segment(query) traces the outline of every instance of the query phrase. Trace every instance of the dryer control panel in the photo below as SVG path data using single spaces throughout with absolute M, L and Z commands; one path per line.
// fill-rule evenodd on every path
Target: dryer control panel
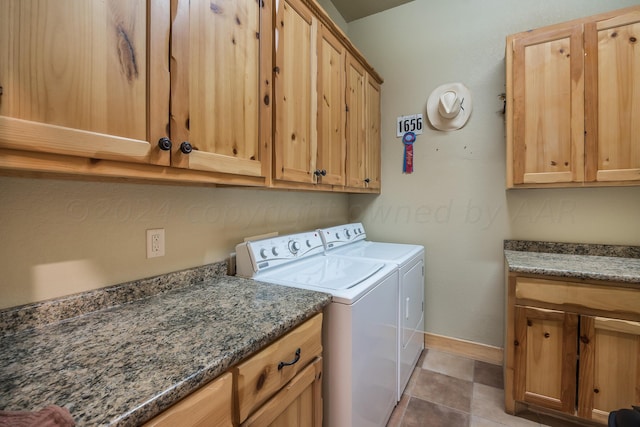
M 336 248 L 353 242 L 366 239 L 366 234 L 363 225 L 360 223 L 349 223 L 351 224 L 346 224 L 318 230 L 320 233 L 326 249 Z
M 303 233 L 279 236 L 260 240 L 244 242 L 236 246 L 236 253 L 237 275 L 244 277 L 252 277 L 257 273 L 265 269 L 274 267 L 292 262 L 302 258 L 318 254 L 324 253 L 324 245 L 321 237 L 319 231 L 312 231 Z

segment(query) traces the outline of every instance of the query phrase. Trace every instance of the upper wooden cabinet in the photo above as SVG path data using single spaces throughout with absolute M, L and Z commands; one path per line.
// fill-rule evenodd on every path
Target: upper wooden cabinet
M 275 54 L 274 81 L 275 94 L 274 165 L 274 176 L 276 180 L 311 183 L 315 182 L 314 172 L 316 163 L 317 136 L 316 125 L 316 105 L 317 59 L 316 52 L 317 30 L 317 20 L 306 6 L 299 0 L 284 0 L 279 2 L 278 8 L 275 12 L 274 44 Z
M 172 165 L 177 167 L 266 178 L 270 172 L 270 126 L 271 65 L 270 2 L 258 2 L 254 0 L 172 0 L 171 77 L 171 113 Z
M 276 63 L 274 76 L 275 82 L 274 178 L 278 181 L 343 186 L 345 182 L 346 143 L 345 134 L 345 47 L 326 26 L 322 24 L 307 5 L 300 0 L 283 0 L 276 11 L 275 48 Z
M 585 37 L 586 61 L 585 72 L 586 108 L 586 180 L 600 182 L 636 181 L 640 185 L 640 6 L 635 9 L 611 18 L 607 18 L 585 24 Z
M 167 136 L 169 101 L 169 79 L 166 47 L 169 31 L 169 16 L 162 2 L 141 0 L 71 1 L 3 0 L 0 7 L 0 148 L 142 163 L 169 165 L 169 152 L 158 149 L 158 139 Z
M 352 57 L 348 56 L 346 67 L 346 79 L 347 85 L 346 90 L 347 116 L 346 129 L 348 142 L 347 147 L 347 165 L 346 178 L 348 187 L 359 188 L 380 189 L 380 86 L 364 69 L 361 64 Z
M 378 87 L 382 80 L 314 0 L 255 1 L 251 0 L 89 0 L 79 3 L 69 0 L 8 0 L 0 2 L 0 169 L 5 173 L 30 176 L 45 173 L 88 177 L 271 187 L 333 191 L 378 191 L 375 186 L 346 185 L 347 144 L 351 143 L 346 134 L 346 58 L 348 52 Z M 363 135 L 364 144 L 372 133 L 368 129 Z
M 330 25 L 326 13 L 319 8 L 315 2 L 307 0 L 282 0 L 275 16 L 275 48 L 274 165 L 274 184 L 280 187 L 331 189 L 335 191 L 380 192 L 380 86 L 382 79 L 366 63 L 335 25 Z
M 640 86 L 640 51 L 637 47 L 637 39 L 640 35 L 640 6 L 625 9 L 513 35 L 507 38 L 506 60 L 507 104 L 507 187 L 564 187 L 588 185 L 640 185 L 640 117 L 636 114 L 640 109 L 640 96 L 636 96 Z
M 344 46 L 330 31 L 325 25 L 320 25 L 320 33 L 318 41 L 318 152 L 316 165 L 319 172 L 318 181 L 324 184 L 339 185 L 345 185 L 346 140 L 345 135 L 345 115 L 346 111 L 345 96 L 345 62 L 346 54 Z

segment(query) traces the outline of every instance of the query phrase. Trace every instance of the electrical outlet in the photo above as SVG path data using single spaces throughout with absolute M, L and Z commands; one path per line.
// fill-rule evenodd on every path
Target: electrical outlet
M 165 255 L 165 229 L 146 229 L 147 235 L 147 258 L 161 257 Z

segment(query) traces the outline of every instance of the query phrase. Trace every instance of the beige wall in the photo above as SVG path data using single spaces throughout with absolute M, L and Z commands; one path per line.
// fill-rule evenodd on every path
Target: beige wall
M 0 177 L 0 308 L 9 307 L 111 285 L 226 259 L 243 237 L 273 231 L 288 233 L 341 223 L 347 220 L 348 200 L 347 195 L 238 189 L 59 181 Z M 166 256 L 146 260 L 146 231 L 150 228 L 165 228 Z
M 504 239 L 520 239 L 640 245 L 640 188 L 528 190 L 505 191 L 505 142 L 502 103 L 498 96 L 505 91 L 504 64 L 505 38 L 508 34 L 639 3 L 635 1 L 563 0 L 519 1 L 509 0 L 456 0 L 440 1 L 416 0 L 397 8 L 349 23 L 347 34 L 385 79 L 382 89 L 382 195 L 377 198 L 364 195 L 350 196 L 350 218 L 363 221 L 372 239 L 419 243 L 426 246 L 427 256 L 425 328 L 429 332 L 496 346 L 503 346 L 503 274 L 502 245 Z M 461 130 L 448 133 L 427 129 L 415 142 L 415 173 L 402 175 L 403 145 L 395 136 L 396 116 L 425 112 L 427 97 L 437 85 L 456 81 L 464 83 L 471 89 L 474 109 L 468 124 Z

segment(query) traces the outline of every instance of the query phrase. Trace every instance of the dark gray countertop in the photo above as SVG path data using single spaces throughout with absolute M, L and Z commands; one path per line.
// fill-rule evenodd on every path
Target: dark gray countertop
M 68 408 L 78 426 L 101 425 L 132 426 L 147 420 L 222 373 L 232 366 L 322 310 L 330 301 L 331 295 L 221 275 L 207 278 L 198 283 L 186 285 L 67 319 L 26 329 L 3 330 L 0 336 L 0 410 L 39 410 L 50 403 Z
M 540 242 L 516 241 L 505 241 L 505 260 L 509 271 L 514 272 L 590 280 L 606 281 L 631 284 L 640 286 L 640 258 L 638 258 L 638 247 L 630 246 L 571 244 Z

